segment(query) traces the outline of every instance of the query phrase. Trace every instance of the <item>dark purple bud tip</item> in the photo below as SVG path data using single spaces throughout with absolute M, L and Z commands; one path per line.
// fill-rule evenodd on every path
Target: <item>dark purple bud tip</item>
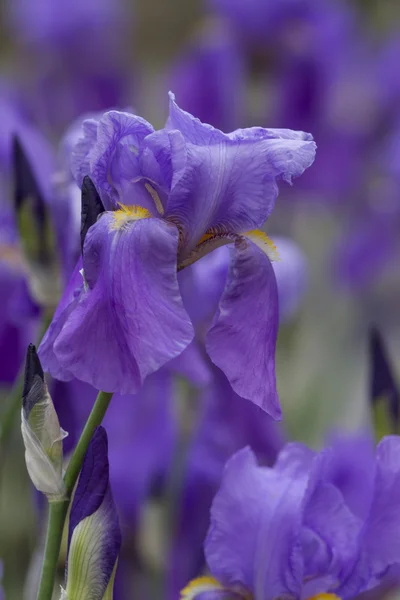
M 47 245 L 47 239 L 46 230 L 48 226 L 48 222 L 47 207 L 36 178 L 29 159 L 18 137 L 14 135 L 13 142 L 14 193 L 14 203 L 17 219 L 19 226 L 21 238 L 26 239 L 28 227 L 29 237 L 33 237 L 35 241 L 34 245 L 30 242 L 32 247 L 27 249 L 30 254 L 35 254 L 36 258 L 42 262 L 46 262 L 50 251 Z
M 109 480 L 108 445 L 107 435 L 105 430 L 102 426 L 98 426 L 95 431 L 86 453 L 71 508 L 69 530 L 69 543 L 72 536 L 73 531 L 78 524 L 85 518 L 94 513 L 99 507 L 103 501 L 107 491 Z
M 44 219 L 45 211 L 45 203 L 40 191 L 39 187 L 29 160 L 21 143 L 18 137 L 14 135 L 13 140 L 13 154 L 14 176 L 14 184 L 15 204 L 17 212 L 28 198 L 34 198 L 36 208 L 38 217 L 42 216 Z
M 22 396 L 24 412 L 27 418 L 33 407 L 41 397 L 40 393 L 33 396 L 28 397 L 36 377 L 39 377 L 44 383 L 44 374 L 36 349 L 35 345 L 31 344 L 28 346 L 25 365 L 24 383 Z
M 81 230 L 80 234 L 81 238 L 81 249 L 83 253 L 84 242 L 88 231 L 91 226 L 95 224 L 100 214 L 102 214 L 105 210 L 95 186 L 89 176 L 85 176 L 83 180 L 82 189 L 81 223 Z
M 391 417 L 397 425 L 399 417 L 399 392 L 381 333 L 376 327 L 371 327 L 369 334 L 369 343 L 370 365 L 371 372 L 370 379 L 370 398 L 373 405 L 377 400 L 384 397 L 388 400 Z

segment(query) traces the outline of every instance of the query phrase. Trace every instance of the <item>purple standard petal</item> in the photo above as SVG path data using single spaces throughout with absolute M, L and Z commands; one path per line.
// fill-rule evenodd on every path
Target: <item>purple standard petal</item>
M 147 376 L 181 353 L 193 339 L 193 328 L 183 306 L 177 281 L 176 260 L 178 233 L 174 226 L 158 219 L 145 218 L 115 227 L 116 221 L 113 213 L 105 213 L 89 231 L 85 241 L 83 263 L 87 287 L 74 304 L 58 315 L 52 325 L 54 329 L 44 340 L 41 358 L 45 367 L 66 379 L 74 376 L 93 385 L 97 389 L 124 394 L 135 393 L 140 387 Z M 63 326 L 56 322 L 63 320 Z
M 281 419 L 281 411 L 276 387 L 275 364 L 275 350 L 278 327 L 278 298 L 276 280 L 270 260 L 255 244 L 245 241 L 235 245 L 225 290 L 221 298 L 214 322 L 206 337 L 206 349 L 211 359 L 225 374 L 236 393 L 260 406 L 275 419 Z
M 334 589 L 350 572 L 359 552 L 359 541 L 358 537 L 361 529 L 362 521 L 353 515 L 344 501 L 342 494 L 333 484 L 326 480 L 327 472 L 333 456 L 333 451 L 329 449 L 320 453 L 310 466 L 310 474 L 307 491 L 304 502 L 302 541 L 304 566 L 304 596 L 308 597 Z
M 400 495 L 400 436 L 388 436 L 379 443 L 376 454 L 376 471 L 374 496 L 366 525 L 365 536 L 363 540 L 363 548 L 368 557 L 372 572 L 378 575 L 382 573 L 391 565 L 400 563 L 400 515 L 399 511 Z
M 327 479 L 341 492 L 348 507 L 355 515 L 363 519 L 367 516 L 371 503 L 374 485 L 375 467 L 375 444 L 371 432 L 367 431 L 354 434 L 345 434 L 341 432 L 335 432 L 329 436 L 328 441 L 332 449 L 332 456 L 327 471 Z
M 116 208 L 118 203 L 146 205 L 142 198 L 147 198 L 148 208 L 154 208 L 150 194 L 141 194 L 139 199 L 131 195 L 125 202 L 126 186 L 141 177 L 139 154 L 139 149 L 144 138 L 154 131 L 153 127 L 142 118 L 129 113 L 110 111 L 103 115 L 96 125 L 94 120 L 84 121 L 84 137 L 78 143 L 73 153 L 72 160 L 72 169 L 77 182 L 81 186 L 85 175 L 89 175 L 96 187 L 106 208 L 111 209 Z M 130 193 L 134 190 L 140 193 L 139 186 L 129 187 Z
M 302 585 L 302 560 L 299 536 L 301 524 L 301 504 L 307 482 L 306 478 L 296 480 L 277 474 L 272 470 L 258 466 L 254 456 L 249 449 L 245 448 L 232 457 L 226 466 L 221 487 L 214 500 L 211 512 L 211 525 L 205 544 L 207 562 L 213 575 L 226 586 L 242 586 L 259 598 L 270 600 L 281 596 L 300 597 Z
M 312 164 L 315 154 L 315 144 L 309 134 L 287 130 L 278 130 L 258 128 L 240 129 L 228 134 L 203 123 L 178 107 L 174 100 L 174 96 L 170 93 L 170 113 L 166 129 L 176 136 L 175 129 L 180 132 L 180 142 L 171 146 L 171 158 L 174 171 L 166 215 L 182 225 L 187 252 L 192 249 L 210 227 L 222 227 L 233 233 L 241 233 L 261 226 L 272 211 L 278 193 L 277 180 L 281 179 L 290 182 Z

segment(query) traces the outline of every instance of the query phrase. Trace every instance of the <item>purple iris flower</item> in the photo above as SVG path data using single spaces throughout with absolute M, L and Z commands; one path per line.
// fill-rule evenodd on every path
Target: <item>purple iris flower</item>
M 276 418 L 281 417 L 275 383 L 274 358 L 278 319 L 276 282 L 270 260 L 277 255 L 275 247 L 260 228 L 272 211 L 278 191 L 277 180 L 291 181 L 313 163 L 315 146 L 310 135 L 286 130 L 246 129 L 227 134 L 201 122 L 179 108 L 171 94 L 170 115 L 164 130 L 156 131 L 142 118 L 127 113 L 109 112 L 99 121 L 91 120 L 84 122 L 84 136 L 76 146 L 73 168 L 79 185 L 88 174 L 98 190 L 106 211 L 88 231 L 83 248 L 83 279 L 78 265 L 41 347 L 41 358 L 47 370 L 59 379 L 80 378 L 100 389 L 122 393 L 136 392 L 147 376 L 181 353 L 193 340 L 194 332 L 180 295 L 177 273 L 220 245 L 232 244 L 232 258 L 225 289 L 212 325 L 207 334 L 206 347 L 211 360 L 224 371 L 235 391 L 259 405 Z
M 357 205 L 336 245 L 333 260 L 334 273 L 340 285 L 354 292 L 365 289 L 374 282 L 395 271 L 397 264 L 396 260 L 399 250 L 398 229 L 400 221 L 400 204 L 399 200 L 400 186 L 400 121 L 393 128 L 389 136 L 384 139 L 376 155 L 372 156 L 371 171 L 374 176 L 367 184 L 363 192 L 363 202 Z
M 350 598 L 377 585 L 390 567 L 400 564 L 400 547 L 398 540 L 399 521 L 397 507 L 400 494 L 400 471 L 398 459 L 400 438 L 392 436 L 383 439 L 377 447 L 372 472 L 372 491 L 366 513 L 361 516 L 354 513 L 347 504 L 346 498 L 332 480 L 332 464 L 335 460 L 333 448 L 316 453 L 299 444 L 288 444 L 281 452 L 273 469 L 259 466 L 253 453 L 247 447 L 234 455 L 226 465 L 221 487 L 214 500 L 211 511 L 211 524 L 205 544 L 207 563 L 214 578 L 201 578 L 191 583 L 183 592 L 183 598 L 193 598 L 205 592 L 209 598 L 225 597 L 230 593 L 240 598 L 322 598 Z
M 118 518 L 109 483 L 108 445 L 106 430 L 102 427 L 98 427 L 93 436 L 84 459 L 81 472 L 72 502 L 69 521 L 68 542 L 68 556 L 66 594 L 66 598 L 83 597 L 91 597 L 95 600 L 102 600 L 107 590 L 111 587 L 111 592 L 107 597 L 112 597 L 112 589 L 118 557 L 121 545 L 121 533 Z

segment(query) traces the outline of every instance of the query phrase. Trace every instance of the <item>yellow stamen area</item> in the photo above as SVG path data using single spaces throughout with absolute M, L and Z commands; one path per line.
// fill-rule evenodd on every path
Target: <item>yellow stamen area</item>
M 251 230 L 241 235 L 251 241 L 256 245 L 268 256 L 271 261 L 279 261 L 280 259 L 276 246 L 273 242 L 263 231 L 259 230 Z
M 214 578 L 209 576 L 203 576 L 194 579 L 181 591 L 180 596 L 181 600 L 191 600 L 199 594 L 204 592 L 222 588 L 221 584 Z
M 340 598 L 334 594 L 328 593 L 321 593 L 307 599 L 310 600 L 340 600 Z
M 158 193 L 157 192 L 151 184 L 147 183 L 145 183 L 145 189 L 147 190 L 154 202 L 157 210 L 160 215 L 164 215 L 164 208 L 161 201 Z
M 138 205 L 133 205 L 129 206 L 121 204 L 117 204 L 120 208 L 112 213 L 114 221 L 111 228 L 114 229 L 119 229 L 123 227 L 130 222 L 143 219 L 152 217 L 151 213 L 147 209 L 142 207 Z

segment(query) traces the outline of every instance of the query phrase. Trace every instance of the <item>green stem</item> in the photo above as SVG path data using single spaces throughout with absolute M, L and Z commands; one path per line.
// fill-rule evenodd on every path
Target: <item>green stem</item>
M 68 495 L 72 493 L 74 487 L 82 466 L 83 459 L 86 453 L 89 444 L 94 432 L 95 428 L 101 424 L 107 410 L 113 394 L 100 391 L 80 438 L 67 467 L 64 479 Z
M 95 403 L 76 447 L 71 458 L 65 473 L 64 480 L 66 486 L 67 496 L 66 501 L 50 503 L 46 544 L 45 548 L 43 566 L 37 600 L 51 600 L 53 592 L 57 566 L 64 526 L 71 495 L 80 472 L 83 460 L 89 444 L 94 432 L 95 428 L 101 424 L 110 402 L 113 394 L 104 392 L 99 392 Z
M 57 569 L 58 559 L 62 538 L 64 525 L 68 509 L 69 501 L 57 501 L 49 504 L 48 527 L 39 589 L 37 598 L 41 600 L 51 600 L 53 595 L 54 585 Z

